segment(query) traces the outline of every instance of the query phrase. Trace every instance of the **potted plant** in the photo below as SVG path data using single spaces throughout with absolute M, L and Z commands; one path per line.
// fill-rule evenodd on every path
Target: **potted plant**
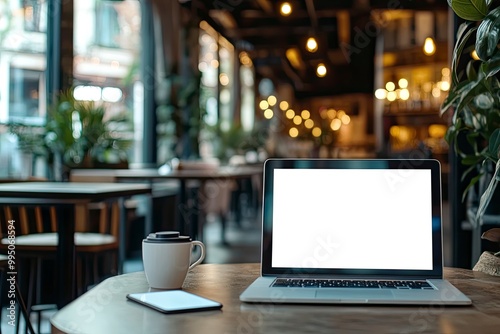
M 449 0 L 450 5 L 457 15 L 469 21 L 460 26 L 457 36 L 457 42 L 454 49 L 452 64 L 452 87 L 441 108 L 441 114 L 449 112 L 453 113 L 446 137 L 448 141 L 455 149 L 462 159 L 462 163 L 469 166 L 466 172 L 477 171 L 478 175 L 474 177 L 466 188 L 466 192 L 479 181 L 482 176 L 488 171 L 488 165 L 494 165 L 491 180 L 482 194 L 475 221 L 479 221 L 490 201 L 500 177 L 499 151 L 500 145 L 500 82 L 496 75 L 500 70 L 500 50 L 496 47 L 500 39 L 500 35 L 496 30 L 500 29 L 500 7 L 489 9 L 489 0 L 473 0 L 461 1 Z M 475 47 L 479 60 L 470 59 L 463 73 L 459 71 L 458 65 L 464 53 L 468 53 Z M 466 137 L 467 147 L 460 147 L 458 139 L 459 135 Z M 474 45 L 470 46 L 471 38 L 477 36 Z M 480 24 L 474 24 L 471 20 L 480 20 Z
M 127 161 L 126 150 L 131 145 L 131 140 L 123 137 L 122 133 L 128 126 L 128 120 L 122 116 L 112 117 L 106 117 L 106 106 L 90 101 L 79 101 L 74 98 L 73 91 L 69 90 L 60 94 L 49 111 L 47 122 L 44 127 L 34 128 L 20 124 L 9 124 L 10 131 L 17 135 L 20 149 L 24 152 L 45 156 L 53 165 L 63 164 L 66 168 L 80 168 L 101 167 L 103 163 L 122 164 Z M 54 175 L 55 180 L 61 175 Z
M 465 21 L 459 28 L 457 34 L 457 41 L 454 48 L 451 68 L 452 76 L 452 82 L 449 94 L 441 107 L 441 114 L 451 113 L 451 122 L 446 135 L 447 142 L 454 147 L 455 151 L 461 158 L 461 162 L 468 167 L 463 176 L 473 172 L 477 172 L 464 191 L 464 197 L 471 188 L 477 187 L 480 196 L 476 213 L 471 222 L 474 226 L 481 225 L 485 213 L 495 193 L 500 176 L 500 81 L 497 74 L 500 70 L 500 49 L 497 47 L 500 41 L 500 8 L 498 3 L 494 3 L 490 0 L 448 0 L 449 4 L 455 13 Z M 476 58 L 469 56 L 474 50 L 477 55 Z M 483 186 L 479 186 L 482 180 L 486 180 Z M 464 140 L 460 140 L 461 135 Z
M 63 162 L 71 167 L 93 167 L 98 163 L 126 161 L 126 149 L 130 146 L 131 141 L 122 137 L 121 133 L 127 125 L 127 118 L 120 116 L 106 117 L 106 106 L 92 101 L 77 101 L 73 96 L 72 91 L 61 93 L 57 102 L 50 111 L 49 117 L 46 127 L 45 142 L 52 153 L 61 155 Z M 109 158 L 109 151 L 115 155 L 114 159 Z

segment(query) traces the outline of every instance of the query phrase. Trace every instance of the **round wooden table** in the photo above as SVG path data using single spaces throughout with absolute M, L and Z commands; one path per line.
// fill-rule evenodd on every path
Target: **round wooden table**
M 500 328 L 500 278 L 465 269 L 445 268 L 445 277 L 453 284 L 473 300 L 472 306 L 448 307 L 437 305 L 422 306 L 306 305 L 249 304 L 240 302 L 239 295 L 259 274 L 259 264 L 205 264 L 196 267 L 189 273 L 183 288 L 187 291 L 224 303 L 222 310 L 175 314 L 164 314 L 127 300 L 125 296 L 129 293 L 149 291 L 149 287 L 143 272 L 134 273 L 113 277 L 103 282 L 56 313 L 51 320 L 53 333 L 273 333 L 498 333 Z

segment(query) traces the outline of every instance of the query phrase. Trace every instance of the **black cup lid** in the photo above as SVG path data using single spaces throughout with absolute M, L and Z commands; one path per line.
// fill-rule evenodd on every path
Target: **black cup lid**
M 171 243 L 190 242 L 191 238 L 188 236 L 180 236 L 180 233 L 175 231 L 161 231 L 163 232 L 150 233 L 144 241 L 146 242 L 161 243 Z

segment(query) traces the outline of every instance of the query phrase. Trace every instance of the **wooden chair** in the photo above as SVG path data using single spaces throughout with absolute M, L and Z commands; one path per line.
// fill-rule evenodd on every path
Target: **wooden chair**
M 118 253 L 119 209 L 118 202 L 103 202 L 96 205 L 91 211 L 87 205 L 77 206 L 75 210 L 76 231 L 75 236 L 77 275 L 76 289 L 78 295 L 82 294 L 88 286 L 99 282 L 103 277 L 116 274 L 118 267 Z M 20 270 L 29 276 L 28 281 L 27 306 L 29 312 L 34 304 L 40 302 L 41 292 L 42 264 L 45 259 L 55 260 L 58 242 L 57 229 L 57 211 L 55 207 L 25 206 L 4 206 L 0 230 L 4 237 L 1 242 L 0 249 L 5 251 L 9 242 L 5 236 L 11 221 L 16 229 L 16 257 L 26 260 L 29 270 Z M 95 215 L 98 219 L 92 219 Z

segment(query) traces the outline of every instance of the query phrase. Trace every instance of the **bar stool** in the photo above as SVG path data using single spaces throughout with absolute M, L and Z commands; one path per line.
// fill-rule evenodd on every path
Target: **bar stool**
M 9 291 L 9 299 L 11 298 L 10 293 L 13 286 L 14 290 L 14 298 L 17 303 L 25 320 L 27 331 L 28 332 L 35 334 L 35 332 L 33 328 L 29 318 L 29 314 L 27 310 L 26 305 L 22 297 L 17 281 L 17 276 L 12 286 L 12 282 L 6 290 Z M 7 255 L 0 254 L 0 292 L 5 290 L 4 284 L 11 281 L 7 281 L 7 277 L 8 273 L 12 271 L 9 267 L 9 263 Z M 15 331 L 17 334 L 19 322 L 19 317 L 17 317 L 16 322 L 16 327 Z M 1 325 L 0 327 L 0 334 L 1 334 Z
M 49 207 L 45 210 L 38 206 L 29 207 L 23 206 L 5 206 L 0 221 L 4 218 L 0 226 L 0 232 L 7 231 L 8 225 L 11 221 L 16 223 L 16 254 L 19 259 L 25 259 L 29 268 L 28 275 L 27 312 L 35 311 L 41 318 L 41 312 L 56 308 L 51 304 L 40 304 L 41 298 L 42 261 L 55 259 L 58 244 L 57 227 L 57 215 L 55 207 Z M 99 261 L 106 263 L 109 257 L 111 263 L 102 267 L 113 268 L 105 274 L 116 275 L 118 267 L 118 238 L 119 208 L 117 201 L 109 203 L 99 203 L 98 211 L 99 215 L 97 227 L 97 233 L 86 232 L 90 221 L 90 211 L 87 205 L 77 206 L 75 213 L 76 219 L 76 226 L 75 241 L 77 261 L 77 295 L 84 293 L 87 286 L 97 283 L 104 272 L 98 266 Z M 8 247 L 8 238 L 3 238 L 1 244 L 1 250 L 5 253 Z

